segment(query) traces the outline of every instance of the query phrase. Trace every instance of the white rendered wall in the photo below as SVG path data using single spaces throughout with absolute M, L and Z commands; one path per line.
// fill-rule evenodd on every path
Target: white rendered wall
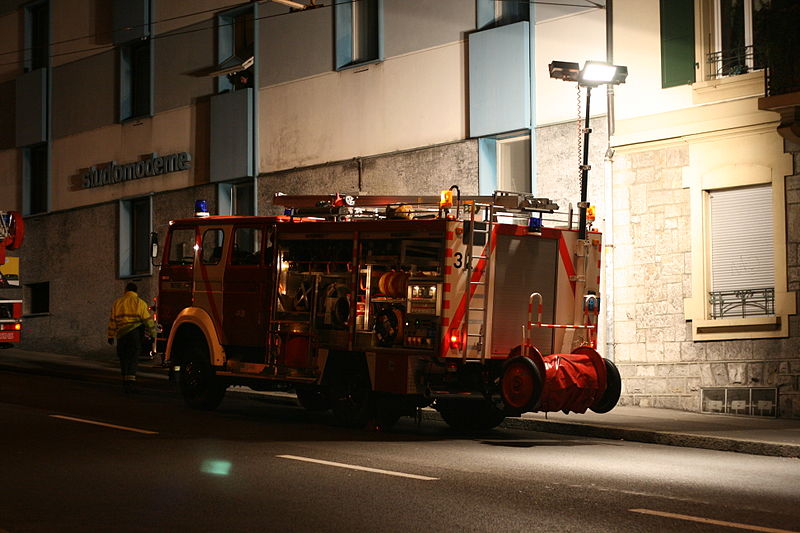
M 465 138 L 467 133 L 465 52 L 464 41 L 391 58 L 381 63 L 338 72 L 332 72 L 262 89 L 260 95 L 260 173 L 449 142 Z

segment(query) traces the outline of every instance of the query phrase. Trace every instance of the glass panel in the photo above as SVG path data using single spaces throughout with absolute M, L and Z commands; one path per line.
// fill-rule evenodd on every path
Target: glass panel
M 49 11 L 47 2 L 30 7 L 30 32 L 31 60 L 30 66 L 32 70 L 48 66 L 49 22 Z
M 170 239 L 170 247 L 168 263 L 172 265 L 192 265 L 194 260 L 195 230 L 188 228 L 180 228 L 172 231 Z
M 47 144 L 42 144 L 29 149 L 29 169 L 30 213 L 33 214 L 46 212 L 48 205 L 48 185 L 47 148 Z
M 43 282 L 34 284 L 28 285 L 28 291 L 29 311 L 31 314 L 44 313 L 49 313 L 49 282 Z
M 149 197 L 130 201 L 131 215 L 131 250 L 132 256 L 131 261 L 132 269 L 131 274 L 145 274 L 150 272 L 150 201 Z
M 258 228 L 254 228 L 238 227 L 234 233 L 234 247 L 231 259 L 231 265 L 258 265 L 260 261 L 262 231 Z
M 150 40 L 145 40 L 130 46 L 130 57 L 131 69 L 130 76 L 132 107 L 131 112 L 131 116 L 145 116 L 150 114 Z
M 752 403 L 751 407 L 753 415 L 762 416 L 768 416 L 772 417 L 776 416 L 776 389 L 752 389 Z
M 741 389 L 731 388 L 727 390 L 727 399 L 726 412 L 732 414 L 745 415 L 749 414 L 749 399 L 750 393 L 749 389 Z
M 746 53 L 744 7 L 744 0 L 720 0 L 720 39 L 723 57 L 721 66 L 723 75 L 734 75 L 747 72 L 745 57 Z
M 377 0 L 356 0 L 353 6 L 353 56 L 352 61 L 357 62 L 375 59 L 378 59 L 378 4 Z
M 702 412 L 721 413 L 725 411 L 725 389 L 703 389 Z
M 202 240 L 202 252 L 201 259 L 204 264 L 218 264 L 222 256 L 223 249 L 224 233 L 221 229 L 209 229 L 204 232 Z
M 254 186 L 252 182 L 247 183 L 243 183 L 232 185 L 232 215 L 254 215 Z

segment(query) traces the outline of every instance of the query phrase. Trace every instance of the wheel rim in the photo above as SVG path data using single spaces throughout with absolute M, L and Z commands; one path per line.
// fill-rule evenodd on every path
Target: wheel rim
M 522 360 L 511 362 L 507 367 L 503 374 L 502 383 L 502 394 L 504 403 L 509 407 L 519 410 L 531 409 L 538 399 L 539 385 L 539 379 L 532 369 L 532 365 L 525 364 Z

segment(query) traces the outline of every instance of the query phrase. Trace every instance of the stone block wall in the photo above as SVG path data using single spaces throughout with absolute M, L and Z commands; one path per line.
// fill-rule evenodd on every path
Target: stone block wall
M 258 182 L 259 212 L 265 214 L 282 214 L 282 209 L 271 207 L 274 193 L 281 192 L 292 195 L 349 194 L 376 195 L 438 195 L 440 191 L 455 184 L 460 187 L 462 194 L 473 195 L 478 193 L 478 159 L 477 140 L 467 140 L 418 149 L 340 161 L 327 164 L 282 171 L 260 177 Z
M 20 349 L 50 351 L 94 358 L 114 356 L 114 349 L 106 343 L 108 315 L 113 300 L 122 294 L 128 280 L 137 283 L 140 297 L 150 304 L 157 290 L 156 268 L 151 275 L 120 279 L 118 265 L 119 202 L 110 202 L 102 204 L 31 217 L 26 220 L 26 235 L 24 248 L 20 250 L 22 285 L 43 282 L 49 282 L 49 313 L 25 317 Z M 180 190 L 155 194 L 152 203 L 153 229 L 158 232 L 162 243 L 170 220 L 193 215 L 194 199 L 207 198 L 213 210 L 216 193 L 213 184 Z
M 701 409 L 701 389 L 708 387 L 776 387 L 779 395 L 779 416 L 800 418 L 800 316 L 790 316 L 790 338 L 694 342 L 691 336 L 691 325 L 684 318 L 683 299 L 691 295 L 691 274 L 690 205 L 689 190 L 682 187 L 683 168 L 689 165 L 688 146 L 675 146 L 617 155 L 614 166 L 615 254 L 615 360 L 624 381 L 621 404 L 697 411 Z M 800 291 L 800 148 L 788 146 L 794 157 L 794 174 L 786 179 L 788 290 Z

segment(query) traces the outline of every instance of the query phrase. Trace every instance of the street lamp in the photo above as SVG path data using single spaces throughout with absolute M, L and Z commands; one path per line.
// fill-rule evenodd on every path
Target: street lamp
M 574 62 L 554 61 L 549 64 L 550 77 L 564 81 L 576 82 L 581 86 L 586 87 L 586 104 L 585 121 L 583 131 L 583 157 L 581 167 L 581 196 L 579 204 L 579 233 L 578 238 L 582 240 L 586 239 L 586 213 L 589 206 L 587 199 L 587 192 L 588 172 L 591 168 L 588 163 L 589 137 L 591 132 L 590 123 L 590 113 L 591 89 L 600 85 L 609 84 L 614 85 L 624 83 L 628 75 L 627 67 L 611 65 L 603 62 L 589 61 L 585 62 L 583 69 L 579 69 L 579 64 Z

